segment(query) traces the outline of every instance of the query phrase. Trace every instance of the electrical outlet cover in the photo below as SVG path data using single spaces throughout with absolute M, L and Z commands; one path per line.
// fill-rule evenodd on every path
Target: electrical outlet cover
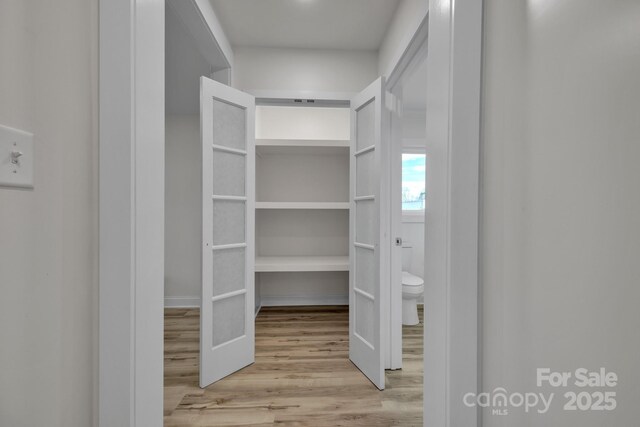
M 34 162 L 33 134 L 8 127 L 0 125 L 0 187 L 10 187 L 33 188 L 34 184 L 33 176 Z M 13 152 L 21 154 L 17 158 L 17 163 L 12 163 L 13 156 Z

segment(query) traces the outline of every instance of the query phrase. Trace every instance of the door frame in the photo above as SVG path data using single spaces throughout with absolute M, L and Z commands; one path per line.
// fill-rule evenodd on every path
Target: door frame
M 463 404 L 463 396 L 467 393 L 478 393 L 481 388 L 480 289 L 479 268 L 480 132 L 480 117 L 483 1 L 479 0 L 430 0 L 427 76 L 427 109 L 426 144 L 429 173 L 426 189 L 430 202 L 426 207 L 425 224 L 425 286 L 424 345 L 426 349 L 424 360 L 424 396 L 431 397 L 424 400 L 424 424 L 434 426 L 481 426 L 481 413 L 479 408 L 471 408 Z
M 464 393 L 477 393 L 481 390 L 480 285 L 479 272 L 480 118 L 483 2 L 476 0 L 430 0 L 430 10 L 399 58 L 388 79 L 387 89 L 392 93 L 395 85 L 424 52 L 425 39 L 428 58 L 427 69 L 426 153 L 428 160 L 428 176 L 426 187 L 430 202 L 426 208 L 425 223 L 424 359 L 423 420 L 424 426 L 481 426 L 481 413 L 478 408 L 470 408 L 463 404 Z M 390 320 L 401 314 L 401 290 L 392 294 Z M 401 342 L 401 336 L 390 324 L 392 343 Z M 391 351 L 390 366 L 397 364 L 398 354 Z
M 423 19 L 410 42 L 392 71 L 387 82 L 386 89 L 392 101 L 388 106 L 390 117 L 391 135 L 388 159 L 389 163 L 388 168 L 390 172 L 388 184 L 389 188 L 387 192 L 391 198 L 389 208 L 389 228 L 391 238 L 389 242 L 390 265 L 389 274 L 391 292 L 389 314 L 389 329 L 386 369 L 402 369 L 402 285 L 400 287 L 402 266 L 402 245 L 398 247 L 394 239 L 402 236 L 402 209 L 400 203 L 401 166 L 398 162 L 401 158 L 403 149 L 402 144 L 402 129 L 400 123 L 403 107 L 398 101 L 402 80 L 426 59 L 428 50 L 428 26 L 429 15 Z
M 163 371 L 164 164 L 164 0 L 100 0 L 99 163 L 99 258 L 98 371 L 96 420 L 98 427 L 162 425 L 163 409 Z M 445 250 L 436 254 L 425 238 L 425 268 L 432 266 L 443 275 L 436 282 L 425 276 L 425 322 L 433 327 L 425 327 L 425 347 L 430 349 L 425 360 L 424 423 L 433 426 L 480 425 L 479 410 L 464 407 L 460 396 L 480 389 L 479 289 L 478 262 L 479 149 L 482 18 L 482 0 L 431 0 L 428 16 L 429 50 L 427 108 L 427 143 L 441 150 L 447 170 L 437 188 L 429 187 L 430 195 L 441 201 L 439 211 L 427 213 L 445 225 L 444 232 L 437 236 L 438 247 Z

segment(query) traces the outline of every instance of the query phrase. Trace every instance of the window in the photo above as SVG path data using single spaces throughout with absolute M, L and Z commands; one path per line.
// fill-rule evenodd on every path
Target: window
M 423 214 L 425 207 L 425 184 L 426 162 L 426 154 L 402 153 L 402 210 L 404 214 L 410 213 Z

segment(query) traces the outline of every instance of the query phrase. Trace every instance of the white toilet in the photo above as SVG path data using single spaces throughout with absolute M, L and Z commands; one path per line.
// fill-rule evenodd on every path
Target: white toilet
M 424 289 L 424 280 L 421 278 L 408 272 L 411 261 L 411 245 L 404 243 L 402 250 L 402 325 L 415 325 L 419 324 L 419 319 L 417 307 L 418 299 L 423 295 Z

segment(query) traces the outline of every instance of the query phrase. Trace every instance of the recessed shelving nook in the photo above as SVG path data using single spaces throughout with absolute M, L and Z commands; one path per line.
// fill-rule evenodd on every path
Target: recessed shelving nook
M 256 270 L 257 301 L 262 305 L 308 305 L 348 303 L 349 175 L 350 113 L 348 108 L 259 105 L 256 110 Z

